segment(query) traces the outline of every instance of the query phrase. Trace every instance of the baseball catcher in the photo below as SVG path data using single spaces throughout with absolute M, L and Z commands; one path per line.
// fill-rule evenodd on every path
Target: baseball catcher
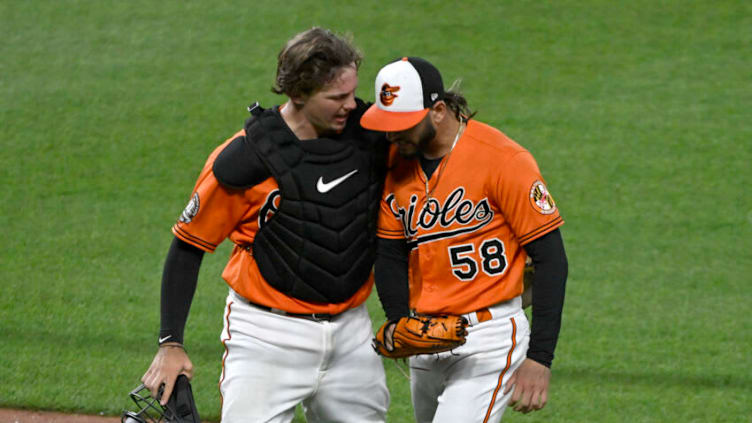
M 448 351 L 463 345 L 466 340 L 468 322 L 464 317 L 451 315 L 447 316 L 415 316 L 403 317 L 398 320 L 386 321 L 377 332 L 376 336 L 373 340 L 373 347 L 376 352 L 384 357 L 398 359 L 415 355 L 436 353 Z

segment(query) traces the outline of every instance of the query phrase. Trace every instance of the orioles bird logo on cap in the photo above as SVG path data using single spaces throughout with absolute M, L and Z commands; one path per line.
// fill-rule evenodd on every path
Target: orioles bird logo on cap
M 390 106 L 398 95 L 394 94 L 400 90 L 400 86 L 391 86 L 385 82 L 381 89 L 380 95 L 380 99 L 381 103 L 385 106 Z

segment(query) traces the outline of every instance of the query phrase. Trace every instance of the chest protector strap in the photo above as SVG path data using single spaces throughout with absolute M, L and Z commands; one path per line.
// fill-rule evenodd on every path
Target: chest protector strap
M 338 303 L 347 300 L 368 280 L 374 262 L 376 222 L 384 173 L 385 143 L 378 141 L 378 135 L 360 129 L 356 122 L 348 121 L 349 130 L 334 139 L 323 138 L 299 141 L 275 110 L 263 110 L 257 106 L 245 127 L 247 140 L 254 143 L 259 156 L 279 185 L 281 198 L 277 212 L 258 230 L 253 245 L 253 254 L 262 275 L 269 284 L 285 294 L 310 302 Z M 351 120 L 359 119 L 359 113 L 352 113 Z

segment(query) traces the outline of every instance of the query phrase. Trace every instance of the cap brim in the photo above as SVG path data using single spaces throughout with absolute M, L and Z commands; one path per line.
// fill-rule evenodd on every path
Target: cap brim
M 386 111 L 378 107 L 378 104 L 373 104 L 363 115 L 360 120 L 361 126 L 366 129 L 385 132 L 397 132 L 409 129 L 421 122 L 427 114 L 429 110 L 428 108 L 413 112 L 402 112 Z

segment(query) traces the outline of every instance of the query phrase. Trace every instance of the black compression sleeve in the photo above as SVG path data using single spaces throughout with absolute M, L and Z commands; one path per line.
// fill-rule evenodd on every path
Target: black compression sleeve
M 567 259 L 560 231 L 557 229 L 524 246 L 524 248 L 533 261 L 534 268 L 532 300 L 532 327 L 527 357 L 547 366 L 551 366 L 560 329 L 568 267 Z
M 175 237 L 172 242 L 165 262 L 162 280 L 161 293 L 161 325 L 159 337 L 159 343 L 170 342 L 176 342 L 183 343 L 183 334 L 192 300 L 196 289 L 199 271 L 204 251 Z
M 402 239 L 390 239 L 378 238 L 377 245 L 377 254 L 374 273 L 376 286 L 378 294 L 388 320 L 396 320 L 409 314 L 408 256 L 409 252 L 406 241 Z

